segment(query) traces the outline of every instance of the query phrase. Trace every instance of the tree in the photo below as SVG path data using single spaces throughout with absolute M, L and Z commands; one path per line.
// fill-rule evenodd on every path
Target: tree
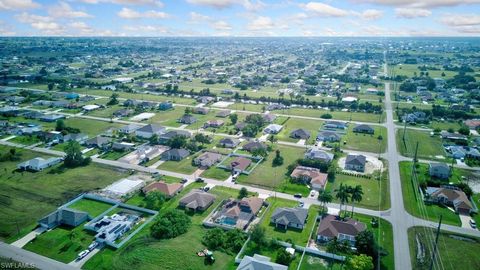
M 172 148 L 184 148 L 187 142 L 187 140 L 185 136 L 174 136 L 168 140 L 166 144 Z
M 470 135 L 470 130 L 468 126 L 464 125 L 463 125 L 459 128 L 458 132 L 463 135 L 467 136 Z
M 355 247 L 357 248 L 357 252 L 361 254 L 365 254 L 372 257 L 372 258 L 376 258 L 377 256 L 377 246 L 373 233 L 369 230 L 365 230 L 359 233 L 358 233 L 356 237 L 355 238 Z
M 248 190 L 244 187 L 243 187 L 239 190 L 238 199 L 241 199 L 248 196 Z
M 289 266 L 292 261 L 293 261 L 294 257 L 288 252 L 287 252 L 285 248 L 282 247 L 277 250 L 277 252 L 275 262 L 284 265 Z
M 158 217 L 153 223 L 151 230 L 151 234 L 154 238 L 161 239 L 167 239 L 174 238 L 187 232 L 191 224 L 190 217 L 183 212 L 175 209 L 166 212 Z
M 410 92 L 416 92 L 416 86 L 417 88 L 416 84 L 413 83 L 408 81 L 406 81 L 402 83 L 399 88 L 401 90 L 399 91 Z
M 202 145 L 210 143 L 211 140 L 209 136 L 202 133 L 197 133 L 194 138 L 195 140 L 196 141 L 200 143 Z
M 48 90 L 51 91 L 54 89 L 55 85 L 54 83 L 49 83 L 48 86 Z
M 226 231 L 220 228 L 213 228 L 215 229 L 208 230 L 206 234 L 202 237 L 202 243 L 208 248 L 214 250 L 222 250 L 229 254 L 238 253 L 241 248 L 245 242 L 246 236 L 241 230 L 237 229 L 230 230 Z
M 265 244 L 266 242 L 265 229 L 258 224 L 255 224 L 250 234 L 250 240 L 254 243 L 255 243 L 259 246 L 261 246 Z
M 218 228 L 210 229 L 212 230 L 207 230 L 206 234 L 204 235 L 202 239 L 202 243 L 205 244 L 206 247 L 210 249 L 217 250 L 221 249 L 226 241 L 225 233 L 223 229 L 216 227 Z
M 162 206 L 165 201 L 165 195 L 162 193 L 158 191 L 149 191 L 145 197 L 145 207 L 149 209 L 158 210 L 160 210 Z
M 267 149 L 264 147 L 260 147 L 253 149 L 251 152 L 252 155 L 258 157 L 266 157 L 268 154 Z
M 58 119 L 56 122 L 56 125 L 55 130 L 58 131 L 62 131 L 66 129 L 66 126 L 63 120 L 62 119 Z
M 342 183 L 341 183 L 339 188 L 334 190 L 336 193 L 335 197 L 340 200 L 340 212 L 341 210 L 343 205 L 349 201 L 350 195 L 348 191 L 348 187 Z
M 272 161 L 272 166 L 274 167 L 281 166 L 283 164 L 284 160 L 282 156 L 281 155 L 280 150 L 277 149 L 275 152 L 275 156 L 273 160 Z
M 190 107 L 186 107 L 185 110 L 185 114 L 188 115 L 192 113 L 192 109 Z
M 349 258 L 346 263 L 346 269 L 357 270 L 370 270 L 374 269 L 373 258 L 363 254 L 359 254 L 361 255 L 355 255 Z
M 149 139 L 149 143 L 152 145 L 154 145 L 158 143 L 158 136 L 157 134 L 153 134 Z
M 90 157 L 83 158 L 83 155 L 81 151 L 80 145 L 78 142 L 74 141 L 69 141 L 65 147 L 64 146 L 64 150 L 66 154 L 64 161 L 64 165 L 71 168 L 86 165 L 88 165 L 90 161 Z
M 364 198 L 362 197 L 363 193 L 362 186 L 360 185 L 356 185 L 356 186 L 350 189 L 351 200 L 352 204 L 352 210 L 351 215 L 353 218 L 354 208 L 355 202 L 359 202 Z
M 116 93 L 112 93 L 111 97 L 110 95 L 110 99 L 107 104 L 107 105 L 112 106 L 110 105 L 115 105 L 119 103 L 118 100 L 119 95 Z
M 318 199 L 322 204 L 325 208 L 327 203 L 331 203 L 333 199 L 333 197 L 330 191 L 324 190 L 326 189 L 321 189 L 319 192 Z
M 275 135 L 273 135 L 273 134 L 269 136 L 268 139 L 270 142 L 271 143 L 273 144 L 278 140 Z
M 233 125 L 235 125 L 237 123 L 238 119 L 238 115 L 236 114 L 230 114 L 229 117 L 230 120 Z

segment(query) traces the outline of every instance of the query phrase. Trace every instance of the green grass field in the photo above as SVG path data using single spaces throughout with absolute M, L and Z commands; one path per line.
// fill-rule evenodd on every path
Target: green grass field
M 296 147 L 287 146 L 279 145 L 275 145 L 275 149 L 280 150 L 281 156 L 285 159 L 283 165 L 276 167 L 272 167 L 272 161 L 275 155 L 275 151 L 271 151 L 268 156 L 257 166 L 249 176 L 243 175 L 238 176 L 238 182 L 245 183 L 267 187 L 277 187 L 281 186 L 282 182 L 287 178 L 286 174 L 288 165 L 292 163 L 296 160 L 303 157 L 304 149 Z
M 208 229 L 201 224 L 204 218 L 224 199 L 237 196 L 238 191 L 233 189 L 214 187 L 210 192 L 217 196 L 215 203 L 206 211 L 192 215 L 192 225 L 187 233 L 173 239 L 161 240 L 157 240 L 150 237 L 148 225 L 128 242 L 125 246 L 115 251 L 110 249 L 106 249 L 97 254 L 84 265 L 84 269 L 160 269 L 189 269 L 193 270 L 200 269 L 235 269 L 234 264 L 234 255 L 230 255 L 219 251 L 214 251 L 215 263 L 210 265 L 204 263 L 204 258 L 196 256 L 196 252 L 205 248 L 201 241 L 202 237 Z M 197 188 L 206 185 L 202 183 L 194 183 L 189 186 L 173 199 L 166 202 L 161 211 L 169 209 L 177 208 L 179 199 L 193 188 Z
M 122 124 L 106 122 L 107 121 L 97 121 L 89 119 L 75 118 L 69 118 L 64 121 L 66 126 L 80 129 L 80 132 L 86 134 L 90 137 L 94 137 L 104 132 L 108 129 L 113 128 L 118 128 L 122 126 Z
M 297 129 L 304 129 L 310 131 L 310 138 L 307 142 L 312 145 L 315 141 L 316 136 L 320 127 L 323 125 L 323 121 L 319 120 L 302 119 L 294 118 L 289 118 L 283 126 L 283 129 L 276 136 L 278 140 L 283 141 L 292 142 L 296 142 L 300 139 L 295 139 L 290 137 L 291 132 Z
M 385 172 L 379 181 L 377 177 L 373 177 L 370 179 L 362 178 L 348 175 L 340 174 L 336 174 L 334 182 L 327 182 L 326 190 L 332 191 L 333 196 L 335 196 L 335 190 L 339 188 L 340 184 L 348 185 L 352 186 L 361 185 L 363 192 L 363 198 L 361 202 L 355 203 L 355 207 L 359 207 L 372 209 L 377 210 L 384 210 L 390 208 L 389 184 L 388 177 Z M 334 202 L 339 203 L 338 199 L 334 198 Z
M 166 161 L 159 166 L 158 169 L 160 169 L 175 172 L 187 174 L 191 174 L 195 172 L 198 168 L 196 166 L 192 166 L 192 159 L 194 159 L 194 156 L 189 156 L 180 161 Z
M 420 131 L 406 128 L 405 141 L 404 143 L 403 138 L 404 129 L 398 130 L 396 134 L 397 146 L 401 154 L 408 157 L 414 157 L 415 149 L 418 141 L 418 158 L 432 159 L 437 160 L 443 160 L 448 161 L 445 157 L 445 152 L 443 148 L 441 138 L 438 136 L 431 136 L 429 132 Z
M 55 171 L 60 165 L 58 165 L 52 169 L 47 169 L 43 171 L 34 173 L 30 172 L 19 172 L 15 171 L 17 164 L 35 157 L 45 157 L 47 156 L 21 149 L 16 149 L 20 154 L 21 160 L 12 162 L 1 162 L 0 179 L 0 203 L 3 209 L 0 213 L 0 237 L 8 242 L 12 242 L 23 235 L 29 232 L 36 224 L 37 220 L 54 210 L 59 206 L 81 193 L 97 189 L 102 188 L 121 178 L 126 176 L 126 174 L 110 167 L 98 165 L 93 163 L 85 167 Z M 0 146 L 0 152 L 10 151 L 8 147 Z M 26 228 L 17 232 L 17 224 L 19 229 Z
M 84 198 L 68 206 L 68 208 L 87 212 L 93 218 L 101 214 L 106 211 L 114 205 L 109 204 L 99 201 Z
M 360 151 L 374 152 L 378 152 L 382 153 L 386 151 L 387 139 L 387 131 L 385 127 L 377 126 L 371 126 L 375 130 L 374 134 L 353 133 L 353 129 L 355 125 L 349 125 L 347 132 L 342 138 L 342 142 L 341 147 L 343 148 Z M 380 141 L 379 136 L 382 136 Z M 346 141 L 346 144 L 342 143 Z
M 215 167 L 217 166 L 213 166 L 208 169 L 204 171 L 201 175 L 201 177 L 209 178 L 224 181 L 222 180 L 226 180 L 231 174 L 231 172 L 227 170 L 220 168 Z
M 438 222 L 439 216 L 442 215 L 444 223 L 457 226 L 461 225 L 459 217 L 452 211 L 444 207 L 436 205 L 426 205 L 418 194 L 417 187 L 412 181 L 412 162 L 399 162 L 400 169 L 400 173 L 402 184 L 402 191 L 406 210 L 411 214 L 418 217 Z M 419 182 L 426 181 L 427 176 L 425 170 L 428 169 L 428 165 L 424 164 L 418 169 L 417 175 L 419 176 Z
M 442 230 L 439 235 L 437 259 L 433 269 L 446 269 L 450 270 L 463 269 L 480 269 L 480 258 L 478 254 L 480 243 L 480 239 L 468 236 L 450 233 Z M 417 270 L 425 270 L 430 269 L 431 259 L 433 248 L 432 242 L 433 243 L 435 236 L 435 232 L 432 228 L 418 227 L 413 227 L 408 230 L 408 234 L 410 245 L 410 250 L 412 266 L 412 269 Z M 425 254 L 425 259 L 423 263 L 416 260 L 418 252 L 416 239 L 417 237 L 424 248 Z

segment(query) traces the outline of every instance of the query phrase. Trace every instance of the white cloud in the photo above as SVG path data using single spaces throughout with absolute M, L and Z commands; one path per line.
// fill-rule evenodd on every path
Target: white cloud
M 41 16 L 24 12 L 20 14 L 15 16 L 18 21 L 24 23 L 30 24 L 31 27 L 41 31 L 43 34 L 50 35 L 58 35 L 63 33 L 65 28 L 53 20 L 53 18 L 45 16 Z
M 395 11 L 396 17 L 400 18 L 404 18 L 409 19 L 421 17 L 427 17 L 431 15 L 433 13 L 432 12 L 426 9 L 416 8 L 396 8 Z
M 67 3 L 63 2 L 61 2 L 49 8 L 48 12 L 50 16 L 58 18 L 64 17 L 67 18 L 81 18 L 92 17 L 91 15 L 85 12 L 81 11 L 77 11 L 73 10 L 71 6 Z
M 466 14 L 447 14 L 440 18 L 440 22 L 441 22 L 446 25 L 455 27 L 462 26 L 476 26 L 474 25 L 480 26 L 480 15 Z
M 169 34 L 171 32 L 167 28 L 163 26 L 153 25 L 127 25 L 123 27 L 124 30 L 130 32 L 134 32 L 136 35 L 144 33 L 148 33 L 150 35 L 160 34 L 163 35 Z
M 361 17 L 364 19 L 369 20 L 375 20 L 381 18 L 383 15 L 383 11 L 378 10 L 374 9 L 367 9 L 361 13 Z
M 419 0 L 362 0 L 350 0 L 353 2 L 362 2 L 379 4 L 384 5 L 404 7 L 419 8 L 431 8 L 451 6 L 455 6 L 469 4 L 476 4 L 480 3 L 480 0 Z
M 192 23 L 198 23 L 203 22 L 210 21 L 212 18 L 206 15 L 201 14 L 196 12 L 190 12 L 189 17 L 190 15 L 190 19 L 189 22 Z
M 196 5 L 206 6 L 214 8 L 221 9 L 229 8 L 235 5 L 240 5 L 244 7 L 246 9 L 250 11 L 257 11 L 261 9 L 266 7 L 265 3 L 259 0 L 254 1 L 252 0 L 187 0 L 187 2 L 191 4 Z
M 11 26 L 11 25 L 6 24 L 2 21 L 0 19 L 0 36 L 12 36 L 16 35 L 16 33 Z
M 36 3 L 31 0 L 0 0 L 0 10 L 15 10 L 32 9 L 40 7 L 40 4 Z
M 155 0 L 79 0 L 85 3 L 91 4 L 106 3 L 110 3 L 126 5 L 147 5 L 159 7 L 163 7 L 164 6 L 163 2 Z
M 95 31 L 94 29 L 89 26 L 84 22 L 73 22 L 68 25 L 69 27 L 74 29 L 75 31 L 75 35 L 90 35 L 94 33 Z
M 271 30 L 275 28 L 275 25 L 273 21 L 270 17 L 262 16 L 258 16 L 258 17 L 249 23 L 247 25 L 247 30 L 252 31 L 258 31 Z
M 222 30 L 224 31 L 233 29 L 232 28 L 232 26 L 226 22 L 221 20 L 213 23 L 212 22 L 212 27 L 216 30 Z
M 118 16 L 125 19 L 137 19 L 146 18 L 161 19 L 165 19 L 170 17 L 168 13 L 151 10 L 144 12 L 140 12 L 127 8 L 123 7 L 122 10 L 117 13 Z
M 310 3 L 300 5 L 304 10 L 313 14 L 317 16 L 326 17 L 341 17 L 349 15 L 349 11 L 337 8 L 334 7 L 323 3 L 317 2 L 308 2 Z

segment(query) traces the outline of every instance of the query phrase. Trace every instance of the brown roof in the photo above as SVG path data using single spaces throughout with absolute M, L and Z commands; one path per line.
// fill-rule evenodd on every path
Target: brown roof
M 236 169 L 244 171 L 245 170 L 246 170 L 251 163 L 251 160 L 247 158 L 243 157 L 237 157 L 232 161 L 230 165 Z
M 182 184 L 178 183 L 176 183 L 168 184 L 162 181 L 158 182 L 154 182 L 143 188 L 143 193 L 147 193 L 151 191 L 158 191 L 168 196 L 171 196 L 176 194 L 183 186 Z
M 322 219 L 318 228 L 317 234 L 322 236 L 331 238 L 336 237 L 340 234 L 355 236 L 362 231 L 366 229 L 366 225 L 364 223 L 351 219 L 347 219 L 342 221 L 338 216 L 331 215 L 327 215 Z
M 249 198 L 244 198 L 240 201 L 240 205 L 247 206 L 250 208 L 253 214 L 257 214 L 258 212 L 261 208 L 263 204 L 264 200 L 260 198 L 256 197 L 247 197 Z
M 293 178 L 305 178 L 310 179 L 310 183 L 313 184 L 318 184 L 324 186 L 325 186 L 327 179 L 328 174 L 321 173 L 319 169 L 309 167 L 301 166 L 297 166 L 293 171 L 290 176 Z
M 470 201 L 465 193 L 461 190 L 454 189 L 448 188 L 438 188 L 438 189 L 430 195 L 433 197 L 438 197 L 443 196 L 447 198 L 456 208 L 467 209 L 472 209 L 472 206 Z

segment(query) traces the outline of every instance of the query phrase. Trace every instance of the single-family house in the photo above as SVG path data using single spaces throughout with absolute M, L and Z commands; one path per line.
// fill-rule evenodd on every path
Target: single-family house
M 246 171 L 252 162 L 250 159 L 243 157 L 236 157 L 227 167 L 232 171 L 240 173 Z
M 158 106 L 159 110 L 165 111 L 168 110 L 173 109 L 173 103 L 171 102 L 161 102 Z
M 49 122 L 54 122 L 61 119 L 65 119 L 65 116 L 61 114 L 45 114 L 39 118 L 40 121 Z
M 205 122 L 203 127 L 206 128 L 212 127 L 213 128 L 218 128 L 224 125 L 224 121 L 223 120 L 219 120 L 215 119 L 213 120 L 209 120 L 206 122 Z
M 362 124 L 358 124 L 360 125 L 356 125 L 353 129 L 353 132 L 357 133 L 374 134 L 374 127 L 373 129 L 370 125 Z
M 468 215 L 474 212 L 474 208 L 471 202 L 465 193 L 461 190 L 456 187 L 452 186 L 443 186 L 441 187 L 427 187 L 426 192 L 426 201 L 430 202 L 437 203 L 453 207 L 458 214 Z
M 269 134 L 278 134 L 281 130 L 283 127 L 282 125 L 274 124 L 270 124 L 264 129 L 264 133 Z
M 182 117 L 177 120 L 178 122 L 189 125 L 195 123 L 197 120 L 198 119 L 194 116 L 190 114 L 184 114 Z
M 322 131 L 320 132 L 319 132 L 316 139 L 317 141 L 330 142 L 336 142 L 340 141 L 341 137 L 340 135 L 335 132 L 331 131 Z
M 361 172 L 365 172 L 366 158 L 364 155 L 348 155 L 346 158 L 345 165 L 345 169 L 347 170 L 351 170 Z
M 170 130 L 165 133 L 161 134 L 158 138 L 159 138 L 159 142 L 162 143 L 162 144 L 167 142 L 174 137 L 180 136 L 181 137 L 189 138 L 191 137 L 191 133 L 189 131 L 185 130 Z
M 196 107 L 193 109 L 193 113 L 205 115 L 208 114 L 209 110 L 207 107 Z
M 89 214 L 86 212 L 65 207 L 66 208 L 60 208 L 44 217 L 38 221 L 39 225 L 47 229 L 52 229 L 56 227 L 61 225 L 65 225 L 75 227 L 83 223 L 89 219 Z
M 324 128 L 331 129 L 346 129 L 347 127 L 347 123 L 342 122 L 338 121 L 328 121 L 324 124 Z
M 112 138 L 108 137 L 99 136 L 92 138 L 85 141 L 85 146 L 89 147 L 93 147 L 97 148 L 104 149 L 104 150 L 110 147 L 110 143 L 112 142 Z
M 333 154 L 319 149 L 313 148 L 311 148 L 307 150 L 304 156 L 304 157 L 308 159 L 312 159 L 322 161 L 326 163 L 330 163 L 333 160 L 334 156 Z
M 208 168 L 219 162 L 222 158 L 223 157 L 221 154 L 212 152 L 205 152 L 201 154 L 201 155 L 194 159 L 194 164 L 201 167 L 206 168 Z
M 117 129 L 121 133 L 127 134 L 131 134 L 134 133 L 134 132 L 142 127 L 142 126 L 135 124 L 127 124 L 129 125 L 125 125 Z
M 447 179 L 450 177 L 451 171 L 450 167 L 447 164 L 443 163 L 430 163 L 429 166 L 429 174 L 432 178 L 433 177 L 441 179 Z
M 216 115 L 218 117 L 220 117 L 224 118 L 230 115 L 231 113 L 231 111 L 229 110 L 223 110 L 219 111 Z
M 159 136 L 159 135 L 163 134 L 166 130 L 166 128 L 162 126 L 153 124 L 149 124 L 147 125 L 135 130 L 136 137 L 137 136 L 143 138 L 148 139 L 155 135 Z
M 281 207 L 275 209 L 270 219 L 270 223 L 275 224 L 275 227 L 285 229 L 291 228 L 303 230 L 304 226 L 306 225 L 306 221 L 308 216 L 308 210 L 304 208 L 293 208 Z
M 301 139 L 308 140 L 310 137 L 310 131 L 305 129 L 299 128 L 301 129 L 297 129 L 293 130 L 290 134 L 290 137 L 296 139 Z
M 290 175 L 292 179 L 293 179 L 299 182 L 306 183 L 310 183 L 312 189 L 319 190 L 324 189 L 327 182 L 327 174 L 320 172 L 320 170 L 316 168 L 309 167 L 303 166 L 297 166 L 292 172 Z
M 268 113 L 266 113 L 262 115 L 262 117 L 266 123 L 272 123 L 277 117 L 276 115 Z
M 36 171 L 41 171 L 44 169 L 48 168 L 57 164 L 61 162 L 63 159 L 59 157 L 53 157 L 45 159 L 40 157 L 37 157 L 30 160 L 20 163 L 17 165 L 17 169 L 21 170 Z
M 166 183 L 162 181 L 157 181 L 159 182 L 154 182 L 146 186 L 142 189 L 143 193 L 146 194 L 153 191 L 157 191 L 165 195 L 167 199 L 168 198 L 171 198 L 178 194 L 178 193 L 182 191 L 183 187 L 183 185 L 179 183 Z
M 88 139 L 88 135 L 87 135 L 83 133 L 69 133 L 63 137 L 63 141 L 66 142 L 71 141 L 75 141 L 81 143 L 82 143 Z
M 222 147 L 227 148 L 233 148 L 237 147 L 240 142 L 240 140 L 233 138 L 225 137 L 227 138 L 224 138 L 219 141 L 219 145 Z
M 243 145 L 242 149 L 246 151 L 251 152 L 257 149 L 261 148 L 265 149 L 266 147 L 266 145 L 260 142 L 254 141 L 250 141 L 252 142 L 249 142 L 244 145 Z
M 190 154 L 188 150 L 187 149 L 179 148 L 181 149 L 175 148 L 174 148 L 166 151 L 161 154 L 162 159 L 167 160 L 176 161 L 180 161 L 187 157 Z
M 181 198 L 179 202 L 179 206 L 184 208 L 187 209 L 195 211 L 203 211 L 207 209 L 210 205 L 212 205 L 216 198 L 216 196 L 212 194 L 205 192 L 201 190 L 193 190 L 188 193 L 188 194 Z
M 287 270 L 288 266 L 272 262 L 270 258 L 265 256 L 264 256 L 259 255 L 255 253 L 253 257 L 245 255 L 237 268 L 237 270 Z
M 366 229 L 366 225 L 363 223 L 349 218 L 345 219 L 341 219 L 340 217 L 332 215 L 325 215 L 321 220 L 317 232 L 317 242 L 329 242 L 335 238 L 339 241 L 345 241 L 354 247 L 356 241 L 355 237 L 361 232 Z

